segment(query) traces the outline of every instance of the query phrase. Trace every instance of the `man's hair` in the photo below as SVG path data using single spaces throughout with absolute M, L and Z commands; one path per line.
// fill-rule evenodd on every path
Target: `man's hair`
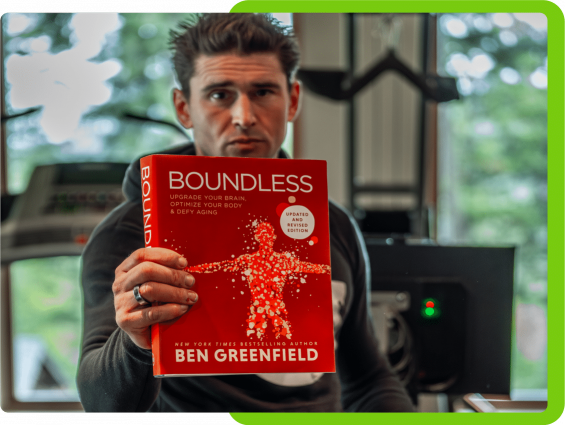
M 255 53 L 274 53 L 278 56 L 282 69 L 286 76 L 289 89 L 299 64 L 300 56 L 297 42 L 291 27 L 284 26 L 277 19 L 265 14 L 211 14 L 196 14 L 195 19 L 180 23 L 178 31 L 170 30 L 170 43 L 173 54 L 173 64 L 183 93 L 188 100 L 190 95 L 189 80 L 194 75 L 196 58 L 200 55 L 206 55 L 210 56 L 232 52 L 241 55 L 247 55 Z

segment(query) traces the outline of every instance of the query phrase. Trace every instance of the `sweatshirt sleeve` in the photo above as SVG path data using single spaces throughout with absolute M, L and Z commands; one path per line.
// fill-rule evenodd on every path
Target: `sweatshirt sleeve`
M 342 403 L 345 411 L 370 412 L 413 412 L 414 408 L 407 392 L 392 370 L 387 358 L 380 353 L 369 313 L 370 280 L 371 276 L 367 251 L 359 230 L 352 217 L 347 215 L 341 229 L 349 229 L 341 234 L 349 252 L 349 259 L 352 269 L 353 291 L 350 308 L 340 331 L 336 356 L 337 369 L 342 387 Z
M 151 351 L 139 348 L 116 324 L 112 286 L 116 267 L 135 250 L 144 246 L 140 205 L 131 203 L 124 203 L 110 214 L 96 229 L 85 249 L 82 258 L 82 275 L 84 323 L 83 331 L 82 350 L 77 377 L 77 384 L 82 405 L 86 411 L 130 411 L 134 412 L 147 411 L 155 401 L 159 392 L 161 380 L 153 377 Z

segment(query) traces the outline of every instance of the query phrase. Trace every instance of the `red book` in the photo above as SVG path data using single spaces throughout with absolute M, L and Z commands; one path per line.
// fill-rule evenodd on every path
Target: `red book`
M 188 313 L 173 321 L 151 326 L 154 376 L 268 373 L 335 372 L 326 161 L 315 160 L 263 159 L 164 155 L 151 155 L 141 159 L 145 247 L 162 247 L 180 252 L 189 262 L 187 270 L 195 276 L 199 300 Z

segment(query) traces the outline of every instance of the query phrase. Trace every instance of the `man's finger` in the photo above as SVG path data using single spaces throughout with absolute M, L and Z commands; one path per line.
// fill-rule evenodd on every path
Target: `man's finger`
M 151 325 L 174 319 L 187 312 L 192 307 L 188 305 L 171 303 L 142 309 L 130 313 L 127 321 L 136 327 L 134 328 L 145 328 Z
M 128 272 L 124 281 L 123 282 L 121 290 L 124 292 L 132 291 L 135 286 L 148 282 L 156 282 L 182 288 L 191 288 L 195 282 L 194 276 L 182 270 L 174 269 L 158 264 L 150 262 L 144 262 L 139 264 Z
M 171 268 L 182 269 L 186 267 L 188 263 L 186 259 L 183 256 L 176 252 L 165 248 L 141 248 L 134 252 L 120 264 L 116 270 L 116 274 L 121 273 L 128 272 L 138 265 L 144 262 L 150 262 L 160 264 Z
M 156 302 L 182 304 L 192 305 L 198 300 L 198 296 L 196 292 L 190 290 L 156 282 L 151 281 L 143 283 L 139 287 L 139 292 L 142 297 L 150 303 Z M 139 304 L 135 298 L 131 290 L 120 295 L 123 304 L 122 305 L 130 311 L 136 308 Z

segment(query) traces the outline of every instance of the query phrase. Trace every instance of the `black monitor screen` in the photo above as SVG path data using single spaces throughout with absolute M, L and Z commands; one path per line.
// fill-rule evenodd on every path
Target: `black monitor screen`
M 454 247 L 419 245 L 386 245 L 379 240 L 368 238 L 367 243 L 372 272 L 372 291 L 394 290 L 411 292 L 415 307 L 411 332 L 424 334 L 429 331 L 420 325 L 427 322 L 423 319 L 415 320 L 416 316 L 425 317 L 425 304 L 432 293 L 445 294 L 446 283 L 451 283 L 451 287 L 459 287 L 451 297 L 440 301 L 446 307 L 461 306 L 454 309 L 451 317 L 444 316 L 446 345 L 440 349 L 450 350 L 446 357 L 461 355 L 453 347 L 452 341 L 462 338 L 464 346 L 461 370 L 456 380 L 443 391 L 454 394 L 462 394 L 470 392 L 508 394 L 510 390 L 511 341 L 514 263 L 514 248 Z M 442 371 L 428 371 L 440 376 Z

